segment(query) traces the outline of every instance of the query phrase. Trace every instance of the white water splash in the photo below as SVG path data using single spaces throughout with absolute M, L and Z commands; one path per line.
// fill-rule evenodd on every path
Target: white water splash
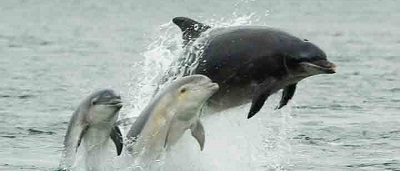
M 131 83 L 130 87 L 128 100 L 130 101 L 131 106 L 127 106 L 128 109 L 125 116 L 121 116 L 124 118 L 134 117 L 140 114 L 140 113 L 146 105 L 149 102 L 155 91 L 158 83 L 165 71 L 172 61 L 178 57 L 180 52 L 182 51 L 181 46 L 181 42 L 180 31 L 171 23 L 168 23 L 161 25 L 159 31 L 155 35 L 159 36 L 151 43 L 147 46 L 147 50 L 142 53 L 143 59 L 145 60 L 136 63 L 132 66 L 132 70 Z

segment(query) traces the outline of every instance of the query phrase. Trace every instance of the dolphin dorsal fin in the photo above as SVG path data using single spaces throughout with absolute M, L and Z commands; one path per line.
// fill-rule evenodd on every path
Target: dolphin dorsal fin
M 180 28 L 183 33 L 183 35 L 182 37 L 184 41 L 184 45 L 185 45 L 191 40 L 193 40 L 199 37 L 202 32 L 204 32 L 210 28 L 212 28 L 210 26 L 206 25 L 189 18 L 185 17 L 176 17 L 172 20 L 174 24 L 175 24 Z

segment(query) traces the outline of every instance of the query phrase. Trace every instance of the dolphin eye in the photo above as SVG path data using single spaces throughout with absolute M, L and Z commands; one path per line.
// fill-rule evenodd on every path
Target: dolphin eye
M 182 88 L 180 91 L 181 94 L 185 93 L 187 90 L 186 88 Z

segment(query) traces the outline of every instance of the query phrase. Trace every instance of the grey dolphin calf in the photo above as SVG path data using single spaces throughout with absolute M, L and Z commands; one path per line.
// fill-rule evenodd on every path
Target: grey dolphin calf
M 85 150 L 87 160 L 85 162 L 95 162 L 96 159 L 93 160 L 87 159 L 93 157 L 102 157 L 100 156 L 96 156 L 97 152 L 106 148 L 110 139 L 115 143 L 117 156 L 121 153 L 123 145 L 123 139 L 119 128 L 114 124 L 118 118 L 118 113 L 122 106 L 121 98 L 113 90 L 109 90 L 105 90 L 97 91 L 83 100 L 77 109 L 73 114 L 70 120 L 67 132 L 64 141 L 64 148 L 62 156 L 62 161 L 60 165 L 61 169 L 68 170 L 72 169 L 76 162 L 78 148 L 83 146 Z M 90 166 L 87 163 L 87 170 L 99 170 L 94 166 Z
M 279 109 L 286 105 L 293 96 L 295 92 L 297 83 L 301 80 L 307 77 L 320 74 L 330 74 L 335 73 L 335 65 L 327 60 L 326 54 L 318 47 L 307 40 L 301 39 L 282 31 L 268 27 L 256 26 L 239 26 L 215 29 L 211 30 L 211 27 L 188 18 L 184 17 L 177 17 L 172 20 L 183 32 L 183 37 L 185 45 L 185 49 L 184 56 L 178 60 L 178 66 L 182 69 L 177 72 L 171 71 L 162 79 L 161 84 L 169 79 L 174 79 L 179 76 L 184 76 L 194 74 L 201 74 L 207 76 L 213 81 L 219 84 L 220 89 L 209 101 L 209 106 L 216 111 L 219 111 L 251 102 L 251 107 L 248 114 L 248 118 L 254 116 L 262 107 L 269 96 L 283 88 L 282 98 L 277 108 Z
M 204 129 L 199 119 L 200 111 L 203 105 L 218 89 L 218 84 L 214 83 L 208 78 L 202 75 L 192 75 L 175 80 L 170 84 L 165 87 L 157 94 L 132 125 L 126 137 L 133 142 L 132 147 L 132 152 L 145 161 L 153 160 L 157 159 L 164 148 L 167 148 L 176 143 L 186 130 L 191 129 L 191 135 L 196 139 L 200 146 L 201 150 L 203 150 L 205 139 Z

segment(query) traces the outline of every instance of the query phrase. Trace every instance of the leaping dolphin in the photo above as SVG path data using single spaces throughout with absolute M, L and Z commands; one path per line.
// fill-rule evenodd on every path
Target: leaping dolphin
M 102 90 L 94 93 L 82 101 L 77 110 L 73 114 L 70 120 L 64 143 L 64 148 L 62 156 L 62 161 L 59 167 L 63 170 L 69 170 L 75 167 L 78 148 L 82 147 L 82 143 L 85 151 L 87 170 L 100 170 L 95 168 L 97 167 L 89 164 L 96 159 L 92 160 L 91 158 L 101 157 L 96 155 L 97 152 L 106 149 L 110 139 L 115 143 L 116 149 L 116 154 L 120 156 L 123 146 L 123 139 L 119 128 L 114 124 L 118 118 L 118 113 L 122 106 L 121 98 L 112 90 Z
M 251 102 L 251 107 L 248 113 L 248 118 L 253 117 L 262 107 L 269 96 L 283 88 L 282 98 L 277 108 L 279 109 L 286 105 L 295 93 L 297 83 L 307 77 L 320 74 L 331 74 L 335 73 L 335 64 L 328 61 L 325 53 L 318 47 L 307 40 L 298 38 L 288 33 L 277 29 L 261 26 L 239 26 L 215 29 L 212 30 L 211 27 L 186 17 L 177 17 L 172 20 L 183 32 L 183 37 L 185 46 L 184 55 L 178 61 L 178 67 L 182 68 L 177 73 L 170 69 L 160 82 L 161 85 L 168 80 L 181 76 L 185 76 L 195 74 L 200 74 L 208 77 L 213 81 L 219 84 L 220 88 L 218 92 L 210 99 L 208 104 L 215 111 L 219 111 Z
M 127 135 L 127 139 L 131 141 L 131 150 L 135 157 L 140 158 L 145 161 L 153 161 L 158 159 L 162 151 L 176 143 L 186 130 L 191 129 L 191 135 L 198 141 L 201 151 L 204 147 L 205 139 L 205 135 L 203 126 L 199 119 L 200 111 L 203 105 L 218 89 L 218 84 L 214 83 L 208 78 L 202 75 L 192 75 L 175 80 L 170 84 L 163 88 L 153 99 L 132 125 Z

